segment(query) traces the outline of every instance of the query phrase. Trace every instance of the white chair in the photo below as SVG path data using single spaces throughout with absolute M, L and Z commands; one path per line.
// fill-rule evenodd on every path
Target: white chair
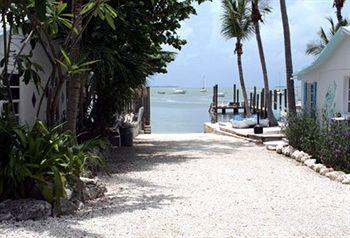
M 132 123 L 134 127 L 134 137 L 136 137 L 140 132 L 142 128 L 142 122 L 144 111 L 144 107 L 140 107 L 137 115 L 136 121 L 135 121 Z

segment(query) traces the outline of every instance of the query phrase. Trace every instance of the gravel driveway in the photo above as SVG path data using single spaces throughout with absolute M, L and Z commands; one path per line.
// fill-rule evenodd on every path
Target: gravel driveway
M 343 237 L 350 236 L 350 186 L 331 181 L 294 161 L 255 145 L 235 138 L 206 134 L 153 135 L 139 135 L 135 148 L 120 148 L 111 165 L 111 177 L 105 176 L 101 178 L 107 185 L 109 191 L 107 197 L 87 205 L 76 217 L 52 218 L 45 221 L 0 224 L 0 237 L 180 237 L 282 237 Z

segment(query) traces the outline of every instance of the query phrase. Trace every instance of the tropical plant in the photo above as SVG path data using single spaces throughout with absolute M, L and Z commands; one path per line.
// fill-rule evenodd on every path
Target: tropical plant
M 303 111 L 297 114 L 289 114 L 287 124 L 282 128 L 290 145 L 299 150 L 306 152 L 328 167 L 331 167 L 337 170 L 341 170 L 348 173 L 350 172 L 350 145 L 349 141 L 350 137 L 350 125 L 347 121 L 343 122 L 335 121 L 337 122 L 330 121 L 328 117 L 324 114 L 322 118 L 314 112 L 307 112 Z
M 235 51 L 234 51 L 237 56 L 237 63 L 240 81 L 244 102 L 245 109 L 248 116 L 251 114 L 248 103 L 247 91 L 246 90 L 243 72 L 242 59 L 243 50 L 243 46 L 242 42 L 250 37 L 253 32 L 253 28 L 251 24 L 250 12 L 250 8 L 248 6 L 249 0 L 223 0 L 222 5 L 223 3 L 222 28 L 222 33 L 225 37 L 229 39 L 236 38 Z
M 322 129 L 319 146 L 319 152 L 318 156 L 324 165 L 332 167 L 337 170 L 342 170 L 348 173 L 350 172 L 350 142 L 349 144 L 350 136 L 350 125 L 346 122 L 331 122 L 327 121 Z
M 330 28 L 328 34 L 326 32 L 323 27 L 321 27 L 319 32 L 318 33 L 320 39 L 316 41 L 311 42 L 307 44 L 306 54 L 308 55 L 312 55 L 316 56 L 320 54 L 324 48 L 329 42 L 339 29 L 340 27 L 344 26 L 348 26 L 349 24 L 347 19 L 342 20 L 340 24 L 335 24 L 332 18 L 328 17 L 326 18 L 330 25 Z
M 286 126 L 282 129 L 288 140 L 290 145 L 299 150 L 301 150 L 315 156 L 318 152 L 318 148 L 321 130 L 321 126 L 319 122 L 315 113 L 310 113 L 303 111 L 299 113 L 292 113 L 288 114 L 288 121 Z
M 251 13 L 251 19 L 254 26 L 255 34 L 258 47 L 260 60 L 263 74 L 264 86 L 265 91 L 264 98 L 265 105 L 264 106 L 267 110 L 269 122 L 270 127 L 271 126 L 277 126 L 278 124 L 273 112 L 269 94 L 266 92 L 270 92 L 269 85 L 268 75 L 267 70 L 265 56 L 261 37 L 260 30 L 260 22 L 263 22 L 262 15 L 262 13 L 265 14 L 269 13 L 271 10 L 269 6 L 268 6 L 265 1 L 263 6 L 259 5 L 259 0 L 251 0 L 252 4 Z
M 291 46 L 290 33 L 288 17 L 287 11 L 286 4 L 285 0 L 280 0 L 280 7 L 282 19 L 284 38 L 285 57 L 286 73 L 287 96 L 288 100 L 288 109 L 290 113 L 296 113 L 295 91 L 294 85 L 293 74 L 293 68 L 292 57 Z
M 157 73 L 167 73 L 166 65 L 175 59 L 175 53 L 164 50 L 163 44 L 180 51 L 185 42 L 177 33 L 181 26 L 181 22 L 197 12 L 193 6 L 195 2 L 200 3 L 204 1 L 176 1 L 171 0 L 159 1 L 133 1 L 122 0 L 108 2 L 118 12 L 118 16 L 113 20 L 118 31 L 111 31 L 104 21 L 98 18 L 93 19 L 89 25 L 83 39 L 83 48 L 88 51 L 89 60 L 99 59 L 101 60 L 92 66 L 93 76 L 83 84 L 85 95 L 81 98 L 82 108 L 80 117 L 79 130 L 91 130 L 97 133 L 104 133 L 107 127 L 113 126 L 116 121 L 116 115 L 122 113 L 131 100 L 135 98 L 147 83 L 147 78 Z
M 346 0 L 334 0 L 333 3 L 333 7 L 337 8 L 336 9 L 336 14 L 338 22 L 338 25 L 342 25 L 343 23 L 342 8 L 344 7 L 345 1 Z
M 23 198 L 32 197 L 44 199 L 59 204 L 60 198 L 66 196 L 65 191 L 67 184 L 67 177 L 73 175 L 78 177 L 86 166 L 88 161 L 96 161 L 101 164 L 105 165 L 104 161 L 99 157 L 93 154 L 93 149 L 103 145 L 103 141 L 95 139 L 78 144 L 74 135 L 70 132 L 62 131 L 62 125 L 56 127 L 52 129 L 47 128 L 41 121 L 37 121 L 32 127 L 25 127 L 19 126 L 7 117 L 3 116 L 0 120 L 0 138 L 8 141 L 0 146 L 0 200 L 11 198 Z

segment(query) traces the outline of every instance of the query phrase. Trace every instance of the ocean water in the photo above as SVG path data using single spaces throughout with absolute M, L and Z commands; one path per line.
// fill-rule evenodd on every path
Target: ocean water
M 212 120 L 208 111 L 212 100 L 212 89 L 207 88 L 207 92 L 200 92 L 200 88 L 183 88 L 186 90 L 186 94 L 173 94 L 174 88 L 167 88 L 155 87 L 151 89 L 151 119 L 152 133 L 196 133 L 203 132 L 203 123 Z M 225 97 L 218 99 L 224 103 L 225 103 L 233 100 L 232 89 L 227 88 L 223 88 L 218 91 L 225 93 Z M 230 114 L 228 114 L 219 120 L 225 121 L 230 119 Z M 166 94 L 157 94 L 162 91 Z
M 211 116 L 209 112 L 209 107 L 212 101 L 213 92 L 213 88 L 207 88 L 207 92 L 200 92 L 200 88 L 180 88 L 186 90 L 186 94 L 173 94 L 175 88 L 167 87 L 153 87 L 151 90 L 151 124 L 153 133 L 198 133 L 203 132 L 203 125 L 204 123 L 212 120 Z M 225 97 L 218 97 L 219 103 L 226 104 L 233 101 L 233 88 L 219 88 L 219 92 L 225 93 Z M 285 110 L 284 105 L 284 95 L 282 95 L 282 100 L 280 105 L 280 97 L 278 94 L 276 108 L 277 109 L 273 111 L 277 119 L 280 117 L 281 111 Z M 230 109 L 226 115 L 219 114 L 217 119 L 222 122 L 229 121 L 233 116 Z M 296 94 L 297 100 L 300 100 L 300 88 L 296 86 Z M 248 98 L 249 100 L 251 90 L 247 89 Z M 244 100 L 240 91 L 240 101 Z M 165 92 L 165 94 L 158 94 L 158 92 Z

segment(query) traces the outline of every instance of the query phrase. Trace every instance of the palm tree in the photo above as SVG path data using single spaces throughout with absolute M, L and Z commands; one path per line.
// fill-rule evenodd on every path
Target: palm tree
M 245 109 L 248 116 L 252 115 L 251 114 L 248 103 L 248 99 L 244 79 L 242 62 L 243 46 L 242 42 L 250 37 L 252 33 L 252 27 L 250 19 L 250 12 L 248 6 L 248 0 L 223 0 L 223 5 L 222 28 L 222 33 L 225 37 L 229 39 L 236 38 L 235 51 L 234 51 L 237 56 L 237 61 L 240 83 L 242 91 L 244 102 Z
M 346 0 L 334 0 L 333 4 L 334 5 L 332 6 L 336 8 L 336 12 L 338 23 L 338 25 L 341 25 L 343 21 L 342 13 L 342 9 L 344 5 L 345 1 Z
M 269 85 L 268 76 L 265 57 L 260 31 L 260 22 L 263 22 L 261 12 L 266 13 L 270 12 L 270 8 L 268 6 L 264 6 L 260 11 L 259 6 L 259 0 L 252 0 L 251 19 L 254 26 L 255 34 L 257 42 L 259 53 L 260 60 L 263 74 L 264 86 L 265 91 L 264 98 L 265 105 L 264 106 L 267 110 L 269 122 L 270 126 L 275 126 L 279 125 L 274 115 L 272 110 L 272 106 L 270 101 L 270 97 L 268 93 L 270 91 L 269 89 Z
M 285 54 L 286 76 L 287 91 L 288 97 L 288 109 L 290 113 L 295 113 L 296 111 L 295 96 L 294 81 L 292 77 L 293 75 L 293 68 L 292 57 L 291 48 L 290 31 L 289 26 L 288 17 L 285 0 L 280 0 L 280 8 L 282 17 L 282 21 L 284 34 L 284 42 Z
M 322 27 L 321 27 L 319 32 L 318 33 L 318 34 L 320 38 L 318 41 L 314 41 L 307 44 L 306 54 L 308 55 L 312 55 L 316 56 L 320 54 L 324 47 L 325 47 L 341 26 L 349 26 L 348 21 L 347 19 L 343 19 L 341 23 L 336 25 L 331 17 L 327 17 L 326 19 L 330 24 L 329 34 L 328 35 Z
M 71 131 L 72 133 L 76 134 L 77 130 L 76 129 L 78 112 L 80 95 L 81 85 L 81 78 L 78 76 L 74 76 L 69 80 L 68 85 L 68 90 L 67 97 L 68 95 L 67 112 L 67 120 L 66 129 Z M 83 4 L 83 0 L 72 1 L 73 6 L 72 7 L 72 8 L 74 19 L 74 25 L 78 31 L 81 30 L 81 23 L 80 12 L 82 8 Z M 78 56 L 79 54 L 79 44 L 76 44 L 72 50 L 74 56 Z

